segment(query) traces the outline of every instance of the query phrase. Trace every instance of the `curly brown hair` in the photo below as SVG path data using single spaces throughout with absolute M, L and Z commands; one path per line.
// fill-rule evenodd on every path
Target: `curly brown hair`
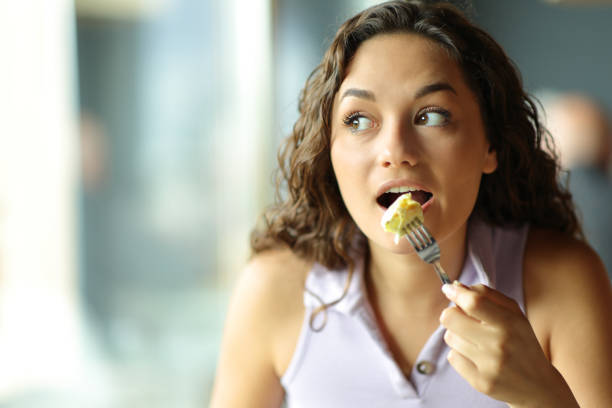
M 477 97 L 489 143 L 497 153 L 498 167 L 494 173 L 483 176 L 473 212 L 487 223 L 500 226 L 529 223 L 533 226 L 553 229 L 582 238 L 582 234 L 569 192 L 558 181 L 559 169 L 556 158 L 550 154 L 552 141 L 539 119 L 536 105 L 523 89 L 520 74 L 504 51 L 489 34 L 474 25 L 454 6 L 448 3 L 413 0 L 393 0 L 368 8 L 346 21 L 339 29 L 319 66 L 313 71 L 307 80 L 299 100 L 299 117 L 291 133 L 279 151 L 279 168 L 276 203 L 264 212 L 261 224 L 251 234 L 251 248 L 256 253 L 278 246 L 287 246 L 300 257 L 320 263 L 330 268 L 353 266 L 348 254 L 351 246 L 364 244 L 364 237 L 351 218 L 342 200 L 331 164 L 330 155 L 331 116 L 333 100 L 345 76 L 347 67 L 362 42 L 380 34 L 402 32 L 415 33 L 432 40 L 444 48 L 461 69 L 467 83 Z

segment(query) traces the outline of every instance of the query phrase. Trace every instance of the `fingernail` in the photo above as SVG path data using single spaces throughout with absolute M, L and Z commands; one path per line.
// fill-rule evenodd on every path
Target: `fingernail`
M 456 292 L 456 287 L 452 284 L 444 284 L 441 289 L 442 289 L 442 291 L 448 298 L 452 298 L 455 296 Z

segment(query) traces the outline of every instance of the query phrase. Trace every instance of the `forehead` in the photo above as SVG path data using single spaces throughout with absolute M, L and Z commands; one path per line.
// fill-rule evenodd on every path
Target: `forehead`
M 448 82 L 456 89 L 468 90 L 459 66 L 443 46 L 421 35 L 410 33 L 393 33 L 376 35 L 362 43 L 348 65 L 345 78 L 339 91 L 354 86 L 404 91 L 430 83 L 441 82 Z

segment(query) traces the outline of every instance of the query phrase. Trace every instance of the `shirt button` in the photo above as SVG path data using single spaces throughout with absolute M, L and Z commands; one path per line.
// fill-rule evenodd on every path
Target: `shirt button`
M 421 374 L 428 375 L 433 373 L 435 368 L 434 364 L 428 361 L 422 361 L 418 363 L 416 367 L 418 372 Z

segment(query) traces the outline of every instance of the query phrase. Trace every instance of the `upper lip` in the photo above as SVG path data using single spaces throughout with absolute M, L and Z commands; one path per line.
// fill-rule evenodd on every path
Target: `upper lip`
M 429 189 L 422 184 L 406 179 L 394 179 L 396 180 L 391 180 L 382 184 L 378 189 L 376 194 L 376 198 L 380 197 L 380 196 L 391 188 L 398 187 L 411 187 L 434 194 Z

